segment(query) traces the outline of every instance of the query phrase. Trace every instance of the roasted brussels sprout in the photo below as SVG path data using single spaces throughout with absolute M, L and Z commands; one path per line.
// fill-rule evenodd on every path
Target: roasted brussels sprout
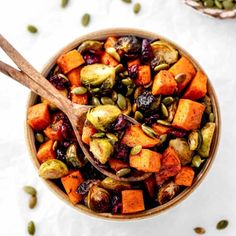
M 172 181 L 170 182 L 165 184 L 159 189 L 157 199 L 160 205 L 161 203 L 161 205 L 169 201 L 173 198 L 174 198 L 176 194 L 177 194 L 179 190 L 179 186 L 177 185 Z
M 98 185 L 95 185 L 91 187 L 89 191 L 87 201 L 88 207 L 92 210 L 96 212 L 108 212 L 111 206 L 111 198 L 109 192 L 102 188 L 97 186 Z
M 119 192 L 123 190 L 130 189 L 131 189 L 131 185 L 127 182 L 124 182 L 118 181 L 109 177 L 106 177 L 101 183 L 101 185 L 103 188 L 117 192 Z
M 170 64 L 175 63 L 178 59 L 178 51 L 175 49 L 168 43 L 164 41 L 159 40 L 152 43 L 151 45 L 154 55 L 160 63 L 165 63 Z
M 186 140 L 181 138 L 178 138 L 170 140 L 169 145 L 174 148 L 178 155 L 181 163 L 181 165 L 185 165 L 191 163 L 193 152 L 194 151 L 191 151 L 188 144 Z
M 96 159 L 102 164 L 105 164 L 108 160 L 113 152 L 113 147 L 109 139 L 105 138 L 93 138 L 90 142 L 90 150 L 93 154 Z
M 67 147 L 66 156 L 66 160 L 68 164 L 69 165 L 73 167 L 74 168 L 79 168 L 83 166 L 83 164 L 81 160 L 79 158 L 77 152 L 77 148 L 76 144 L 70 144 L 68 148 Z
M 103 132 L 107 130 L 118 117 L 121 113 L 120 109 L 116 106 L 112 105 L 102 105 L 91 109 L 87 114 L 87 120 L 98 130 L 103 131 Z
M 103 42 L 98 41 L 94 40 L 88 40 L 86 41 L 85 41 L 79 46 L 77 50 L 81 53 L 83 53 L 84 51 L 93 50 L 91 51 L 96 51 L 102 49 L 103 45 Z
M 91 64 L 93 65 L 88 65 L 84 67 L 81 71 L 81 83 L 89 90 L 91 94 L 96 95 L 105 95 L 111 92 L 113 87 L 115 83 L 115 79 L 116 75 L 115 68 L 102 64 Z

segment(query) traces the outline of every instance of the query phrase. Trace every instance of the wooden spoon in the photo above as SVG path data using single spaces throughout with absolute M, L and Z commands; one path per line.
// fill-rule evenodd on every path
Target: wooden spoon
M 23 85 L 27 87 L 40 96 L 45 98 L 54 104 L 62 111 L 66 114 L 70 121 L 76 136 L 78 142 L 85 156 L 94 167 L 103 174 L 117 180 L 122 181 L 127 181 L 131 182 L 140 181 L 145 179 L 149 177 L 152 173 L 143 173 L 139 176 L 123 177 L 119 177 L 113 173 L 101 167 L 95 160 L 92 155 L 82 141 L 81 137 L 83 125 L 86 118 L 87 111 L 92 107 L 87 105 L 82 105 L 76 104 L 72 102 L 67 98 L 60 94 L 57 89 L 26 60 L 0 33 L 0 45 L 1 47 L 17 66 L 20 70 L 20 71 L 1 61 L 0 62 L 0 71 Z M 128 116 L 126 116 L 129 121 L 134 124 L 138 123 L 136 120 Z

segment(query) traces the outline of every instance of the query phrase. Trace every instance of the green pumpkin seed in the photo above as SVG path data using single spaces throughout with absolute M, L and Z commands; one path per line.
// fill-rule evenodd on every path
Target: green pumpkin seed
M 132 78 L 131 80 L 128 76 L 128 78 L 122 79 L 122 81 L 121 82 L 125 85 L 127 86 L 132 84 L 133 83 Z
M 205 0 L 203 3 L 204 6 L 208 8 L 212 8 L 214 5 L 214 1 L 212 0 Z
M 130 173 L 131 171 L 131 169 L 129 168 L 122 168 L 124 169 L 120 169 L 118 172 L 117 170 L 116 174 L 119 178 L 120 177 L 124 176 Z
M 164 70 L 169 68 L 169 64 L 165 63 L 164 63 L 157 65 L 154 69 L 155 72 L 157 72 L 161 70 Z
M 128 71 L 127 70 L 123 72 L 124 77 L 125 76 L 128 76 Z
M 135 113 L 137 109 L 137 104 L 135 102 L 132 106 L 132 112 Z
M 29 204 L 28 205 L 30 209 L 32 209 L 36 206 L 37 202 L 37 197 L 35 196 L 31 196 L 29 200 Z
M 142 121 L 144 117 L 142 113 L 140 111 L 136 111 L 134 115 L 134 119 L 140 122 Z
M 59 144 L 60 143 L 56 140 L 57 141 L 54 141 L 52 148 L 54 151 L 56 150 Z
M 28 224 L 27 228 L 29 235 L 34 235 L 35 233 L 35 225 L 33 221 L 30 221 Z
M 203 227 L 198 227 L 194 228 L 195 233 L 200 234 L 205 234 L 206 231 L 205 230 Z
M 167 106 L 173 103 L 175 99 L 172 97 L 165 97 L 162 101 L 163 104 Z
M 143 132 L 144 130 L 144 133 L 153 138 L 155 138 L 157 135 L 155 131 L 150 127 L 145 125 L 146 124 L 142 124 L 142 127 L 141 125 Z
M 105 137 L 106 134 L 102 132 L 99 132 L 94 134 L 93 133 L 92 138 L 101 138 Z
M 168 117 L 168 111 L 166 107 L 162 102 L 161 104 L 161 109 L 162 113 L 165 118 Z
M 69 1 L 70 0 L 61 0 L 61 7 L 64 8 L 68 5 Z
M 39 143 L 43 143 L 44 141 L 44 137 L 41 133 L 37 133 L 35 134 L 35 138 Z
M 201 163 L 205 162 L 203 161 L 205 160 L 201 159 L 200 155 L 195 155 L 192 159 L 192 166 L 198 168 L 200 167 Z
M 208 114 L 210 114 L 212 111 L 212 106 L 210 97 L 206 95 L 203 100 L 202 104 L 205 106 L 206 106 L 205 112 Z
M 226 228 L 227 227 L 229 223 L 228 220 L 222 220 L 218 222 L 216 226 L 216 227 L 218 230 L 222 230 Z
M 217 8 L 222 9 L 223 7 L 222 3 L 220 1 L 216 0 L 214 2 Z
M 101 100 L 102 104 L 105 105 L 114 105 L 115 104 L 113 100 L 111 98 L 107 97 L 102 97 Z
M 159 120 L 161 119 L 157 120 L 157 123 L 165 126 L 170 126 L 172 125 L 168 122 L 164 120 Z
M 28 25 L 27 28 L 27 29 L 30 33 L 34 33 L 33 34 L 38 32 L 38 28 L 37 30 L 36 26 L 32 25 Z
M 209 116 L 209 122 L 214 122 L 215 120 L 215 118 L 214 113 L 210 113 Z
M 87 88 L 81 86 L 79 87 L 74 88 L 74 89 L 70 92 L 76 95 L 82 95 L 86 93 L 87 93 Z
M 132 3 L 132 0 L 121 0 L 125 3 Z
M 182 83 L 186 80 L 186 76 L 187 77 L 185 73 L 179 73 L 181 74 L 177 74 L 175 77 L 176 82 L 178 83 Z
M 107 138 L 109 138 L 113 143 L 118 142 L 118 140 L 117 136 L 111 133 L 106 133 Z
M 115 68 L 115 70 L 116 74 L 120 73 L 124 68 L 122 64 L 118 64 Z
M 131 112 L 132 108 L 130 100 L 127 98 L 126 99 L 126 105 L 127 103 L 126 109 L 122 111 L 122 115 L 123 114 L 128 116 Z
M 121 110 L 125 110 L 127 106 L 126 100 L 124 96 L 122 94 L 118 94 L 117 104 L 118 106 Z
M 163 143 L 167 140 L 168 135 L 166 134 L 164 134 L 160 136 L 160 140 L 162 144 Z
M 118 98 L 118 95 L 116 91 L 112 91 L 112 93 L 111 97 L 114 102 L 116 102 Z
M 111 47 L 110 47 L 106 49 L 106 52 L 110 55 L 116 60 L 119 62 L 120 62 L 120 56 L 117 52 L 115 48 Z
M 81 20 L 81 24 L 85 27 L 89 25 L 90 21 L 90 14 L 86 13 L 82 16 Z
M 136 155 L 140 153 L 142 149 L 142 146 L 140 145 L 136 145 L 138 146 L 133 147 L 131 150 L 130 154 L 132 155 Z
M 223 4 L 224 9 L 228 10 L 232 10 L 234 7 L 234 2 L 233 4 L 232 0 L 225 0 L 225 2 L 224 0 L 222 4 Z
M 138 87 L 135 89 L 134 95 L 134 99 L 136 99 L 142 94 L 143 90 L 144 90 L 142 86 Z
M 137 4 L 134 4 L 133 8 L 133 12 L 136 14 L 138 14 L 140 12 L 141 8 L 141 4 L 139 3 L 135 3 Z
M 129 96 L 133 94 L 134 90 L 134 88 L 132 88 L 128 87 L 127 90 L 126 96 Z
M 96 97 L 92 97 L 92 104 L 93 106 L 97 106 L 101 105 L 101 104 L 98 98 Z
M 37 192 L 35 188 L 31 186 L 24 186 L 23 189 L 26 193 L 32 196 L 36 196 Z

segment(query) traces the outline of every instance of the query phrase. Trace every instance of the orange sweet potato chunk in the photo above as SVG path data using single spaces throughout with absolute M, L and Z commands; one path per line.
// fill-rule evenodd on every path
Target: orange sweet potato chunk
M 155 193 L 156 183 L 155 176 L 152 174 L 151 176 L 144 180 L 144 184 L 150 198 L 154 198 Z
M 127 214 L 139 212 L 145 210 L 145 208 L 143 194 L 142 190 L 125 190 L 123 191 L 122 192 L 122 214 Z
M 172 73 L 166 70 L 161 70 L 154 78 L 154 80 L 152 88 L 152 94 L 155 95 L 171 95 L 175 92 L 177 88 L 177 84 Z
M 48 104 L 44 103 L 40 103 L 35 105 L 34 105 L 29 108 L 28 110 L 28 114 L 27 121 L 30 126 L 35 130 L 41 130 L 46 128 L 50 123 L 50 116 L 48 106 Z
M 121 169 L 125 168 L 129 168 L 130 167 L 129 164 L 118 159 L 114 158 L 110 158 L 109 161 L 108 160 L 110 166 L 113 170 L 118 171 Z
M 84 181 L 82 176 L 79 170 L 76 170 L 65 176 L 61 178 L 61 181 L 64 188 L 66 192 L 67 193 L 70 200 L 74 205 L 78 203 L 82 200 L 83 196 L 75 191 L 77 190 L 77 189 L 80 184 Z
M 101 63 L 107 65 L 114 67 L 116 67 L 119 63 L 118 61 L 114 59 L 111 55 L 106 52 L 103 52 L 101 56 Z
M 76 68 L 70 71 L 67 75 L 68 78 L 72 86 L 77 86 L 75 87 L 81 86 L 80 73 L 80 72 L 82 68 L 83 67 L 79 67 L 77 68 Z
M 59 121 L 58 124 L 49 125 L 44 131 L 45 134 L 49 139 L 54 140 L 62 141 L 63 138 L 60 125 L 59 126 Z
M 139 58 L 128 62 L 127 65 L 128 63 L 128 68 L 134 66 L 132 65 L 136 65 L 140 66 L 141 65 L 140 60 Z
M 88 145 L 89 145 L 90 141 L 90 137 L 97 132 L 93 125 L 89 124 L 87 124 L 83 126 L 82 135 L 82 141 Z
M 186 99 L 196 100 L 205 96 L 207 92 L 207 77 L 202 71 L 198 71 L 196 75 L 191 82 L 189 86 L 185 92 L 182 98 L 188 98 Z
M 157 172 L 160 170 L 161 166 L 161 157 L 162 155 L 156 152 L 152 151 L 148 149 L 142 149 L 141 152 L 135 155 L 130 155 L 129 160 L 131 168 L 132 167 L 140 171 L 147 172 Z
M 152 127 L 152 129 L 156 132 L 158 136 L 160 136 L 164 134 L 168 134 L 170 132 L 171 128 L 163 125 L 157 124 L 153 124 Z
M 42 163 L 50 159 L 55 159 L 55 150 L 54 152 L 53 147 L 54 141 L 52 140 L 48 140 L 48 141 L 40 145 L 40 146 L 37 153 L 37 159 L 38 159 L 40 163 Z
M 179 74 L 183 74 L 182 73 L 186 74 L 186 78 L 182 83 L 178 83 L 178 88 L 179 92 L 183 92 L 182 91 L 192 79 L 195 75 L 196 73 L 196 69 L 195 71 L 194 65 L 185 57 L 183 56 L 168 70 L 175 76 Z
M 190 185 L 191 187 L 194 177 L 195 174 L 193 168 L 189 166 L 183 166 L 180 171 L 175 177 L 175 183 L 178 185 L 189 187 Z
M 121 142 L 125 144 L 130 147 L 134 147 L 138 145 L 140 145 L 144 148 L 148 148 L 153 147 L 161 142 L 160 141 L 160 140 L 156 138 L 156 139 L 150 137 L 145 134 L 142 130 L 141 126 L 139 125 L 130 125 L 126 130 Z
M 191 130 L 197 129 L 201 126 L 200 125 L 203 113 L 205 109 L 205 106 L 197 102 L 187 99 L 180 99 L 179 102 L 178 106 L 172 125 L 175 127 L 183 129 L 188 131 Z
M 150 66 L 146 65 L 141 65 L 143 66 L 139 66 L 138 69 L 138 78 L 134 81 L 136 85 L 145 85 L 149 83 L 150 83 L 151 79 L 151 71 Z
M 88 104 L 88 93 L 82 94 L 83 95 L 78 95 L 71 93 L 71 98 L 72 102 L 77 103 L 75 104 L 86 105 Z M 77 86 L 72 86 L 71 89 L 72 90 Z
M 114 47 L 117 41 L 117 38 L 113 36 L 109 36 L 106 41 L 104 45 L 105 50 L 106 49 L 112 47 Z
M 58 67 L 59 66 L 62 70 L 64 74 L 65 72 L 65 74 L 78 67 L 83 64 L 85 62 L 82 56 L 78 51 L 74 49 L 75 50 L 73 50 L 61 55 L 57 60 Z

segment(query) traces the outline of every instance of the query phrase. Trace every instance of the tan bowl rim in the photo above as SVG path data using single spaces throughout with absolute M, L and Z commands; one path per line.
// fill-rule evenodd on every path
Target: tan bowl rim
M 197 176 L 194 181 L 193 185 L 189 188 L 187 188 L 170 201 L 160 206 L 141 212 L 133 214 L 125 215 L 113 215 L 109 213 L 97 213 L 89 209 L 81 204 L 74 205 L 70 203 L 68 198 L 66 194 L 57 186 L 53 182 L 49 180 L 42 179 L 46 185 L 56 196 L 62 200 L 68 205 L 80 212 L 93 217 L 107 220 L 111 221 L 128 221 L 132 220 L 145 219 L 149 217 L 157 215 L 175 206 L 181 202 L 185 199 L 198 187 L 205 177 L 209 170 L 215 158 L 219 143 L 221 122 L 220 111 L 219 105 L 215 91 L 209 79 L 208 80 L 208 90 L 211 94 L 214 112 L 216 116 L 216 128 L 211 149 L 211 154 L 201 171 Z M 172 44 L 178 50 L 181 55 L 184 55 L 191 59 L 192 62 L 196 68 L 202 70 L 206 74 L 202 68 L 196 60 L 188 53 L 178 45 L 174 43 L 170 40 L 158 34 L 133 28 L 109 28 L 92 32 L 79 37 L 70 43 L 68 44 L 52 57 L 45 65 L 42 70 L 42 74 L 46 75 L 55 63 L 56 58 L 63 53 L 77 47 L 79 43 L 87 39 L 102 39 L 110 35 L 135 35 L 135 36 L 153 39 L 162 39 Z M 35 168 L 38 170 L 39 164 L 35 155 L 35 151 L 34 138 L 32 135 L 32 129 L 28 126 L 27 121 L 25 122 L 25 137 L 29 154 L 33 163 Z M 30 92 L 27 103 L 26 110 L 26 119 L 27 120 L 27 113 L 28 107 L 34 103 L 37 95 L 32 92 Z

